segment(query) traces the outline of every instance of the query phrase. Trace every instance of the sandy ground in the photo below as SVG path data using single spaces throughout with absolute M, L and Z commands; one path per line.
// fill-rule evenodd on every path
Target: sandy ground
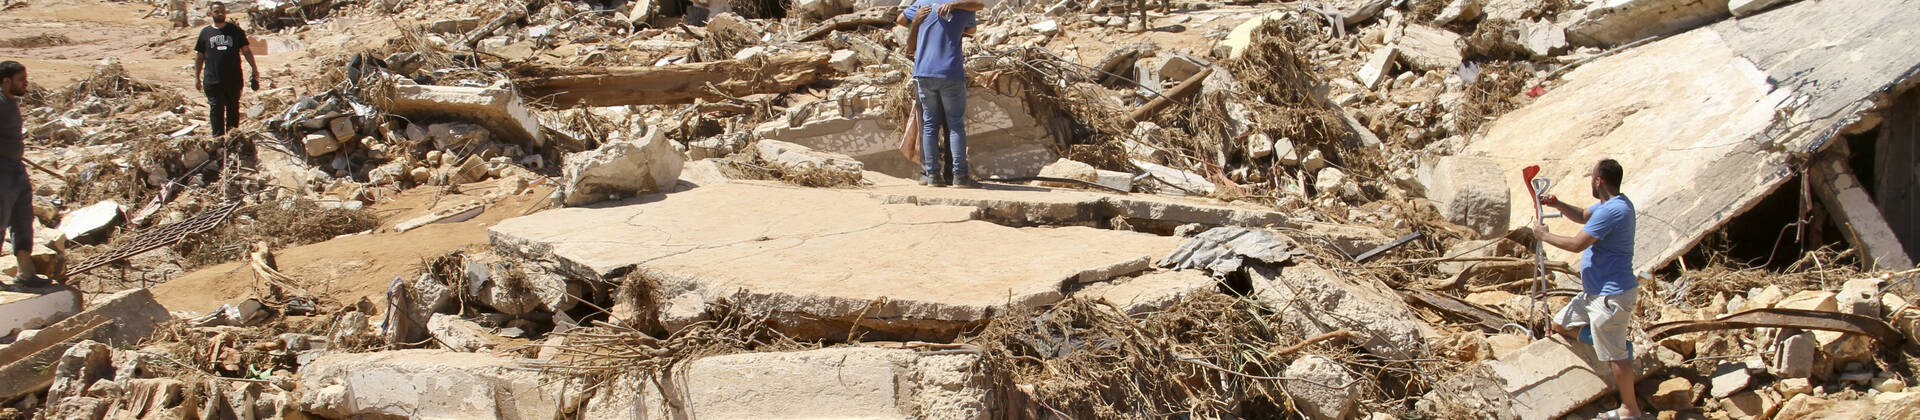
M 391 226 L 400 221 L 481 199 L 493 190 L 492 182 L 484 182 L 463 186 L 461 194 L 437 196 L 438 188 L 415 188 L 370 207 L 383 218 L 382 228 L 375 233 L 346 236 L 323 242 L 275 251 L 275 258 L 282 272 L 311 286 L 313 291 L 340 303 L 351 303 L 364 296 L 384 307 L 386 288 L 395 277 L 413 274 L 429 259 L 459 250 L 482 251 L 488 248 L 487 228 L 502 220 L 519 216 L 545 200 L 552 190 L 550 186 L 535 186 L 523 194 L 502 199 L 489 206 L 481 215 L 465 222 L 430 225 L 400 233 L 391 232 Z M 202 313 L 256 294 L 253 290 L 261 285 L 248 266 L 241 262 L 230 262 L 200 269 L 153 288 L 156 298 L 171 311 Z

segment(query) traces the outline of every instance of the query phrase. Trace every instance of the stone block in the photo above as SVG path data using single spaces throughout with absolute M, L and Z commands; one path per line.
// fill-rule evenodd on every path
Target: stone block
M 1169 57 L 1162 62 L 1157 72 L 1160 80 L 1171 81 L 1183 81 L 1197 74 L 1207 66 L 1193 58 L 1176 54 Z
M 1809 290 L 1796 293 L 1783 299 L 1772 307 L 1780 308 L 1814 311 L 1836 312 L 1838 308 L 1835 293 L 1817 290 Z
M 1711 386 L 1710 391 L 1712 396 L 1716 398 L 1726 398 L 1746 389 L 1751 383 L 1753 379 L 1745 363 L 1721 363 L 1717 368 L 1710 381 Z
M 614 196 L 622 198 L 663 191 L 676 183 L 684 163 L 684 155 L 677 151 L 659 128 L 650 128 L 643 138 L 635 139 L 611 139 L 594 150 L 575 153 L 566 156 L 563 171 L 563 183 L 566 206 L 577 206 L 606 200 Z
M 822 179 L 835 184 L 857 184 L 861 179 L 864 166 L 861 162 L 843 154 L 818 151 L 801 145 L 777 140 L 763 139 L 754 145 L 760 159 L 772 167 L 783 172 L 787 177 L 804 176 Z
M 416 121 L 453 120 L 477 123 L 502 140 L 536 148 L 544 147 L 545 141 L 537 115 L 527 108 L 518 94 L 511 88 L 500 85 L 485 87 L 438 86 L 401 83 L 396 86 L 388 112 Z
M 0 337 L 11 336 L 24 330 L 37 329 L 53 324 L 80 312 L 82 308 L 80 292 L 68 287 L 56 285 L 30 293 L 24 293 L 9 291 L 0 291 Z
M 1811 376 L 1818 353 L 1817 343 L 1812 333 L 1803 332 L 1784 337 L 1779 341 L 1769 370 L 1776 376 L 1782 378 L 1805 378 Z
M 1492 238 L 1504 235 L 1509 223 L 1510 211 L 1510 199 L 1508 195 L 1507 180 L 1502 176 L 1499 164 L 1491 159 L 1462 156 L 1445 156 L 1436 161 L 1421 177 L 1427 196 L 1448 220 L 1471 229 L 1482 238 Z
M 1415 358 L 1426 353 L 1421 321 L 1395 292 L 1377 279 L 1363 276 L 1344 276 L 1313 263 L 1305 262 L 1283 268 L 1260 264 L 1254 265 L 1248 274 L 1253 283 L 1255 299 L 1283 314 L 1282 319 L 1309 336 L 1345 329 L 1355 332 L 1365 342 L 1359 343 L 1370 352 L 1391 359 Z
M 1399 61 L 1411 68 L 1430 71 L 1451 71 L 1459 66 L 1463 60 L 1462 52 L 1466 45 L 1461 36 L 1445 29 L 1416 24 L 1407 26 L 1395 42 L 1399 54 Z
M 1368 89 L 1373 89 L 1379 86 L 1381 82 L 1387 79 L 1398 56 L 1397 46 L 1389 44 L 1375 49 L 1361 69 L 1355 73 L 1355 79 L 1363 86 Z
M 1685 378 L 1679 377 L 1674 377 L 1660 383 L 1651 395 L 1649 401 L 1652 406 L 1659 410 L 1672 411 L 1684 410 L 1692 407 L 1694 398 L 1693 389 L 1693 384 Z
M 302 368 L 297 379 L 301 392 L 296 408 L 328 418 L 545 418 L 559 412 L 561 391 L 551 387 L 541 371 L 523 368 L 519 359 L 482 354 L 432 350 L 401 350 L 367 353 L 339 353 L 322 356 Z
M 1282 375 L 1292 379 L 1281 382 L 1296 408 L 1310 420 L 1339 420 L 1353 418 L 1357 415 L 1357 402 L 1360 396 L 1357 379 L 1339 363 L 1321 356 L 1309 355 L 1297 359 L 1287 366 Z
M 1881 318 L 1881 287 L 1884 282 L 1878 278 L 1870 277 L 1866 278 L 1850 280 L 1844 283 L 1839 293 L 1835 296 L 1837 308 L 1840 312 L 1876 318 Z
M 304 137 L 303 142 L 304 150 L 309 157 L 319 157 L 338 150 L 340 143 L 334 136 L 326 132 L 314 132 Z
M 81 242 L 94 243 L 105 239 L 106 234 L 110 233 L 113 228 L 125 220 L 125 207 L 113 200 L 105 200 L 62 215 L 59 230 L 69 239 Z
M 798 352 L 737 354 L 694 360 L 678 377 L 684 379 L 684 409 L 689 418 L 907 418 L 982 419 L 987 418 L 986 393 L 979 374 L 972 372 L 977 361 L 973 355 L 918 356 L 911 350 L 845 347 Z

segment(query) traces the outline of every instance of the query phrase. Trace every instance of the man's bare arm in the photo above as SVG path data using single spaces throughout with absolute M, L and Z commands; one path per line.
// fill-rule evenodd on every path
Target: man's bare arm
M 257 80 L 259 75 L 259 71 L 256 64 L 255 57 L 251 49 L 251 44 L 241 47 L 240 51 L 246 62 L 250 68 L 252 76 L 251 80 Z
M 203 74 L 203 70 L 205 62 L 205 52 L 196 52 L 194 66 L 193 76 L 196 83 L 196 91 L 204 91 L 203 82 L 204 78 Z

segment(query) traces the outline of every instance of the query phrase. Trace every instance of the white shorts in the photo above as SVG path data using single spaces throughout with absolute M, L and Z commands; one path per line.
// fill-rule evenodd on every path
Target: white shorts
M 1585 326 L 1590 328 L 1595 354 L 1601 361 L 1614 361 L 1631 359 L 1629 332 L 1639 290 L 1635 289 L 1612 295 L 1590 295 L 1582 292 L 1574 296 L 1570 303 L 1555 315 L 1552 322 L 1568 329 L 1575 329 Z

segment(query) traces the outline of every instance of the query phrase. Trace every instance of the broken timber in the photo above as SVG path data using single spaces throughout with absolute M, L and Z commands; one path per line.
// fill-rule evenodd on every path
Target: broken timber
M 828 55 L 820 53 L 797 53 L 745 59 L 646 67 L 607 67 L 524 65 L 511 68 L 515 84 L 527 96 L 549 100 L 557 107 L 688 104 L 698 99 L 716 100 L 764 93 L 783 93 L 819 80 L 821 74 L 828 72 Z
M 1203 81 L 1213 72 L 1213 68 L 1206 68 L 1181 83 L 1163 95 L 1154 98 L 1146 104 L 1131 112 L 1131 119 L 1136 122 L 1145 121 L 1177 101 L 1181 101 L 1199 91 Z
M 1833 153 L 1831 157 L 1813 163 L 1808 170 L 1813 191 L 1841 229 L 1846 239 L 1868 256 L 1874 268 L 1884 270 L 1905 270 L 1914 266 L 1901 242 L 1867 192 L 1846 164 L 1846 154 L 1842 147 L 1839 153 Z
M 891 26 L 895 21 L 895 17 L 901 13 L 902 7 L 877 7 L 854 13 L 836 16 L 799 33 L 794 40 L 801 42 L 814 41 L 835 31 L 852 29 L 864 26 Z

